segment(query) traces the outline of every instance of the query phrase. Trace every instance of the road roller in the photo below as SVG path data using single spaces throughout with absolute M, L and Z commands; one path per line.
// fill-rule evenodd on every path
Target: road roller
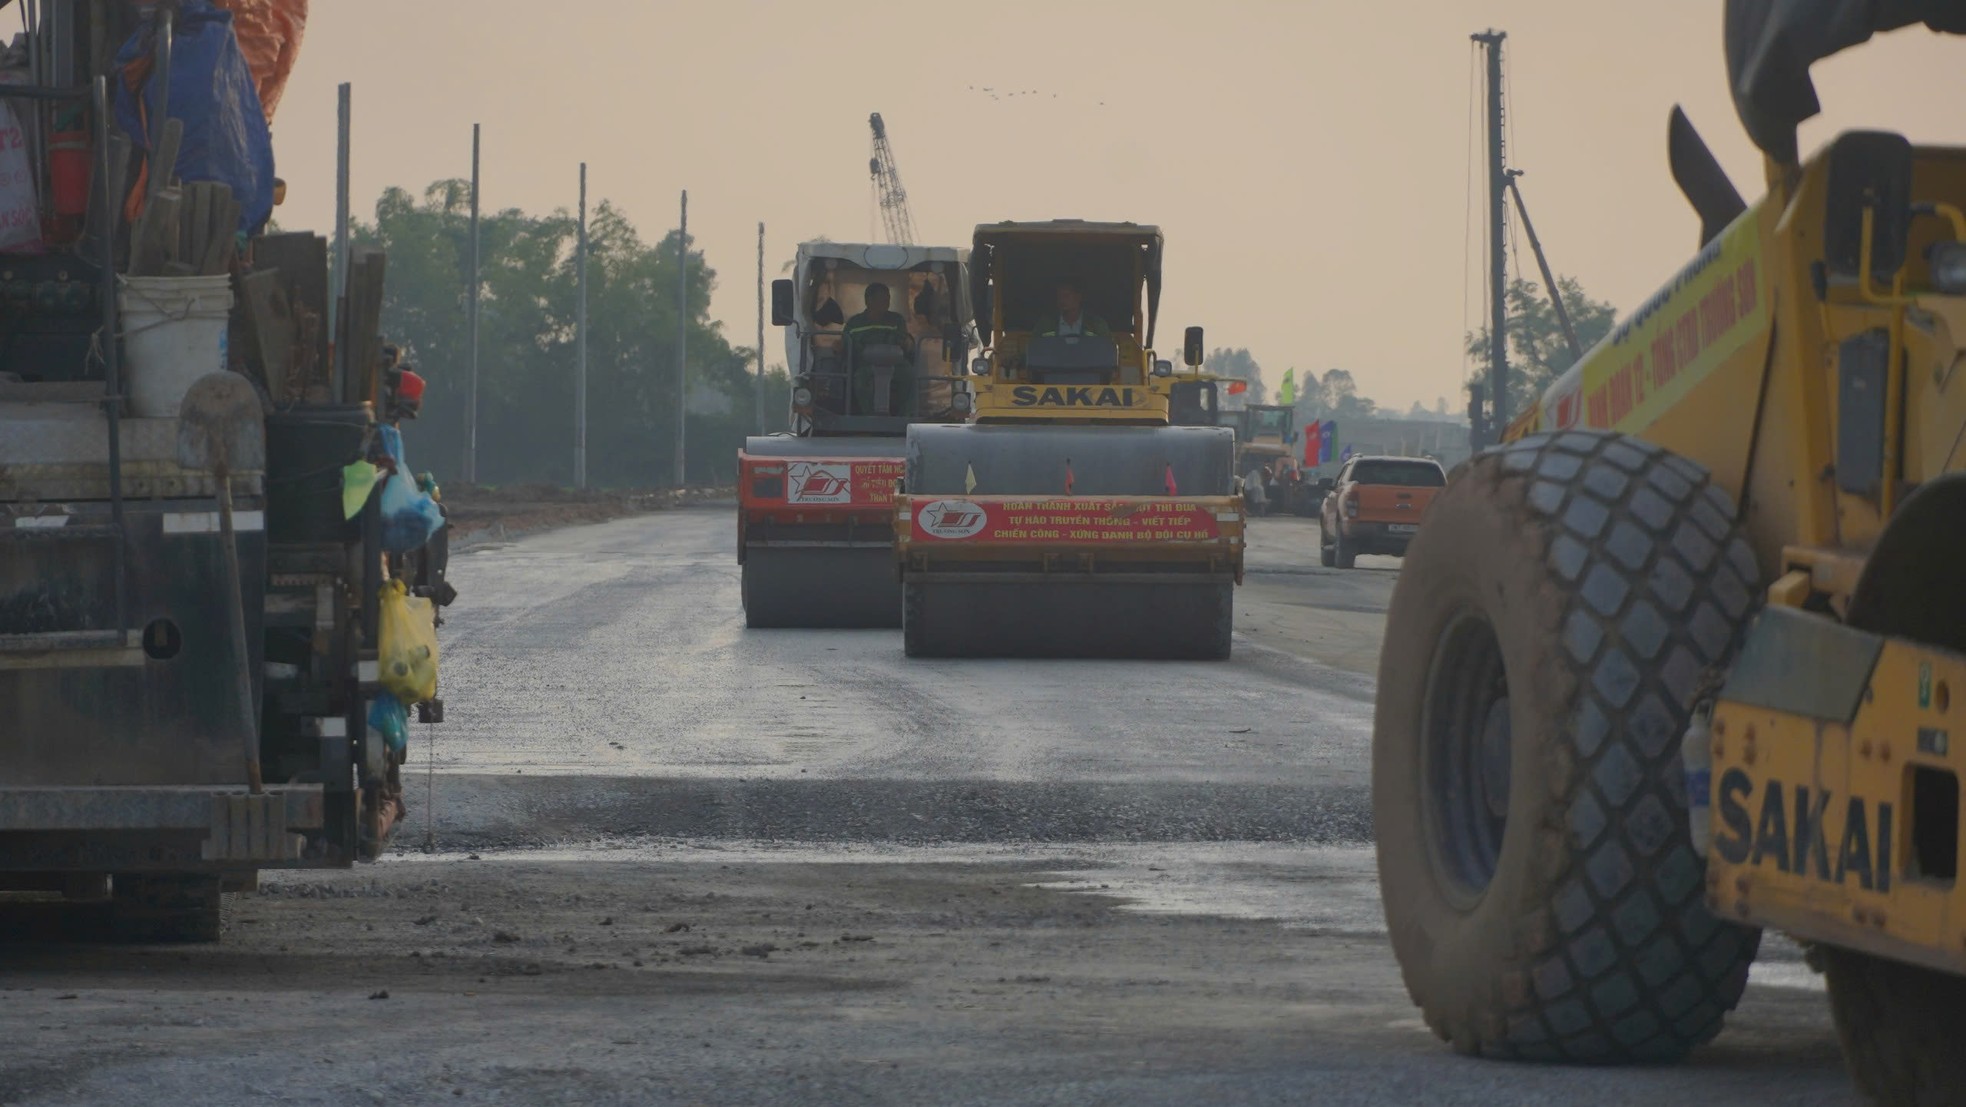
M 972 336 L 961 248 L 813 242 L 798 246 L 791 278 L 773 282 L 773 324 L 783 328 L 792 375 L 790 433 L 749 437 L 739 453 L 738 554 L 747 627 L 898 627 L 901 623 L 901 588 L 892 561 L 891 497 L 903 470 L 904 434 L 911 424 L 924 419 L 942 423 L 968 418 L 973 397 L 957 372 Z
M 1153 225 L 1064 221 L 982 224 L 973 235 L 966 280 L 982 346 L 969 369 L 973 416 L 966 424 L 918 423 L 907 428 L 904 483 L 894 499 L 894 549 L 900 568 L 905 652 L 912 657 L 1084 657 L 1226 659 L 1231 649 L 1234 589 L 1243 576 L 1245 512 L 1234 474 L 1234 431 L 1217 425 L 1217 383 L 1201 373 L 1202 328 L 1186 330 L 1181 370 L 1153 353 L 1164 239 Z

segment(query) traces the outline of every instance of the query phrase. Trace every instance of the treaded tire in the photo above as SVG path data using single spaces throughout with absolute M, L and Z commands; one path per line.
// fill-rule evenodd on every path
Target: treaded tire
M 1349 570 L 1355 568 L 1357 552 L 1348 545 L 1341 525 L 1333 540 L 1333 556 L 1337 568 Z
M 112 941 L 139 944 L 186 943 L 219 942 L 223 927 L 223 898 L 219 876 L 171 874 L 119 874 L 113 877 L 108 936 Z
M 903 634 L 904 656 L 912 658 L 942 656 L 929 650 L 923 612 L 924 604 L 923 587 L 917 584 L 903 584 Z
M 1334 567 L 1336 563 L 1335 551 L 1331 545 L 1326 541 L 1323 527 L 1320 523 L 1320 543 L 1319 548 L 1320 562 L 1323 567 Z
M 1744 989 L 1760 933 L 1718 921 L 1704 906 L 1704 862 L 1690 844 L 1679 744 L 1699 679 L 1731 656 L 1753 606 L 1758 569 L 1728 499 L 1700 467 L 1640 440 L 1605 433 L 1532 436 L 1479 456 L 1455 473 L 1410 547 L 1389 607 L 1375 718 L 1373 804 L 1382 894 L 1392 941 L 1410 994 L 1434 1032 L 1465 1054 L 1505 1059 L 1605 1063 L 1673 1060 L 1713 1038 Z M 1456 761 L 1458 747 L 1483 751 Z
M 1966 1101 L 1966 1054 L 1959 1049 L 1958 1030 L 1966 1014 L 1966 978 L 1835 947 L 1817 947 L 1816 953 L 1824 967 L 1832 1009 L 1847 1065 L 1858 1089 L 1874 1103 L 1888 1107 L 1953 1107 Z

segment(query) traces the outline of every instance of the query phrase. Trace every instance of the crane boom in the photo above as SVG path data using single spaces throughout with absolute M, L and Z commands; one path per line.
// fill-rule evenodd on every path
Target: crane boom
M 872 155 L 869 162 L 869 169 L 878 198 L 886 235 L 890 243 L 898 245 L 914 245 L 917 237 L 906 195 L 882 118 L 877 112 L 870 115 L 869 122 L 872 134 Z

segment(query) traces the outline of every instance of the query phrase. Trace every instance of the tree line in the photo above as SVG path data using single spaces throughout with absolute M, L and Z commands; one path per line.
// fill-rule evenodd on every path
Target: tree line
M 679 325 L 687 329 L 686 468 L 692 484 L 734 479 L 734 453 L 755 426 L 755 350 L 730 343 L 708 311 L 718 278 L 701 253 L 674 231 L 648 243 L 616 205 L 603 200 L 588 219 L 587 454 L 590 484 L 607 487 L 673 486 L 678 378 L 676 339 Z M 481 483 L 572 483 L 576 377 L 577 219 L 565 209 L 543 216 L 509 209 L 480 215 L 480 264 L 478 477 Z M 404 427 L 411 465 L 455 481 L 461 474 L 466 445 L 469 350 L 469 181 L 443 179 L 416 196 L 398 187 L 382 193 L 373 220 L 357 222 L 351 237 L 389 252 L 382 328 L 428 381 L 421 419 Z M 785 429 L 789 383 L 781 367 L 765 377 L 766 430 Z M 687 281 L 689 314 L 681 318 L 678 281 Z

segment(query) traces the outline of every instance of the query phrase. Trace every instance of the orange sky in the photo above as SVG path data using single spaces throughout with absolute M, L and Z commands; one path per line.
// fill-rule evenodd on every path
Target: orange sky
M 275 150 L 290 190 L 282 224 L 332 228 L 335 84 L 355 83 L 355 210 L 367 212 L 381 188 L 468 174 L 471 123 L 484 123 L 484 204 L 538 211 L 574 205 L 579 161 L 590 163 L 590 195 L 618 202 L 650 239 L 675 224 L 677 190 L 690 189 L 690 229 L 722 277 L 711 308 L 735 344 L 755 341 L 755 224 L 767 222 L 770 277 L 802 238 L 867 239 L 870 215 L 867 113 L 885 116 L 924 240 L 963 245 L 978 221 L 1075 217 L 1158 222 L 1169 237 L 1162 334 L 1202 323 L 1212 345 L 1249 346 L 1274 384 L 1287 366 L 1351 369 L 1365 393 L 1397 407 L 1446 395 L 1458 411 L 1462 330 L 1479 315 L 1479 258 L 1465 267 L 1472 32 L 1494 25 L 1510 32 L 1511 155 L 1553 265 L 1624 308 L 1635 305 L 1691 254 L 1697 225 L 1666 174 L 1666 113 L 1682 102 L 1746 194 L 1755 194 L 1761 169 L 1726 100 L 1717 2 L 1581 3 L 1576 0 L 1341 2 L 1334 0 L 993 0 L 988 4 L 610 0 L 315 0 L 305 46 L 275 127 Z M 1846 126 L 1890 126 L 1921 140 L 1966 143 L 1966 44 L 1911 29 L 1816 67 L 1826 115 L 1803 129 L 1806 148 Z

